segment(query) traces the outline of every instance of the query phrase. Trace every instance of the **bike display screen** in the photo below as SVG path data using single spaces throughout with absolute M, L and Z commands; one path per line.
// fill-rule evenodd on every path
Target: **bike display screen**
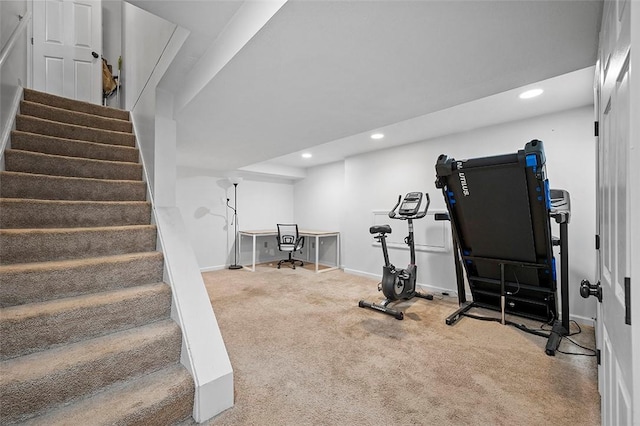
M 407 216 L 416 215 L 419 209 L 422 199 L 422 193 L 416 192 L 414 193 L 408 193 L 405 197 L 400 207 L 399 212 L 400 215 Z

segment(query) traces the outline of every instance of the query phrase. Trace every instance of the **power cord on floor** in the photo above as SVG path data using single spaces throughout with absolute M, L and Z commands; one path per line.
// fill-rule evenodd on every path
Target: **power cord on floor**
M 589 351 L 589 353 L 568 352 L 564 351 L 558 349 L 557 352 L 569 355 L 584 356 L 596 356 L 596 350 L 588 347 L 583 346 L 578 343 L 569 337 L 574 336 L 580 334 L 582 330 L 579 324 L 574 320 L 570 320 L 570 329 L 572 322 L 576 329 L 577 327 L 577 331 L 571 332 L 567 335 L 561 336 L 561 341 L 565 339 L 574 345 L 579 347 L 582 349 Z M 545 325 L 550 326 L 550 324 L 542 324 L 540 328 L 546 331 L 553 332 L 552 330 L 543 328 Z
M 597 354 L 595 349 L 590 348 L 583 346 L 566 336 L 562 338 L 567 340 L 576 346 L 577 346 L 585 350 L 589 351 L 589 353 L 567 352 L 557 349 L 557 352 L 562 353 L 568 355 L 580 356 L 584 356 L 595 357 Z
M 571 319 L 570 324 L 572 323 L 576 326 L 578 330 L 565 336 L 561 336 L 560 344 L 564 338 L 565 339 L 574 345 L 579 347 L 582 349 L 589 351 L 589 353 L 569 352 L 558 349 L 555 351 L 566 355 L 579 356 L 596 356 L 596 350 L 582 345 L 576 342 L 569 337 L 582 333 L 582 330 L 578 323 Z M 524 332 L 546 338 L 549 338 L 553 330 L 544 328 L 545 326 L 551 326 L 547 323 L 542 324 L 539 329 L 532 329 L 523 324 L 519 324 L 508 320 L 504 323 L 515 327 Z M 462 313 L 461 315 L 474 319 L 485 321 L 502 322 L 500 318 L 483 316 L 466 313 Z
M 569 355 L 582 356 L 591 356 L 595 357 L 597 355 L 596 350 L 582 345 L 578 343 L 569 337 L 582 333 L 582 330 L 579 324 L 575 321 L 571 319 L 570 324 L 573 323 L 578 330 L 574 332 L 562 337 L 562 339 L 565 339 L 574 345 L 589 352 L 588 353 L 568 352 L 557 350 L 558 352 Z

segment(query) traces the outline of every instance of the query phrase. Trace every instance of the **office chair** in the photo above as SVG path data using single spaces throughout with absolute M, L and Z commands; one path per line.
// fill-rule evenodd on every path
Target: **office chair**
M 281 264 L 286 263 L 291 263 L 294 270 L 296 265 L 295 262 L 300 262 L 300 266 L 304 266 L 303 262 L 292 258 L 293 251 L 294 252 L 301 249 L 304 245 L 304 236 L 299 236 L 298 228 L 297 224 L 277 224 L 278 233 L 277 241 L 279 250 L 283 252 L 288 252 L 288 258 L 280 260 L 276 268 L 280 269 Z

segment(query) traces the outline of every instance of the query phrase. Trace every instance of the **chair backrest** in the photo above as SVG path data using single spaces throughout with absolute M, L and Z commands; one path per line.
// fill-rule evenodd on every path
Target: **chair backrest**
M 278 247 L 280 251 L 292 251 L 297 250 L 302 247 L 298 247 L 300 240 L 297 224 L 277 224 L 278 232 Z

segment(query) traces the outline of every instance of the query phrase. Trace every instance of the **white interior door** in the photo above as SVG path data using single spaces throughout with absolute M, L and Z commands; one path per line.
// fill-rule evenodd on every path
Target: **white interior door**
M 632 193 L 630 161 L 631 154 L 631 131 L 632 127 L 631 110 L 630 62 L 631 58 L 630 19 L 631 0 L 613 0 L 605 2 L 601 35 L 597 87 L 599 98 L 597 104 L 600 129 L 598 144 L 598 190 L 597 194 L 598 218 L 598 230 L 601 240 L 599 252 L 599 278 L 602 290 L 602 302 L 598 309 L 598 345 L 601 351 L 601 361 L 598 373 L 603 425 L 624 425 L 639 424 L 640 419 L 636 418 L 634 423 L 633 405 L 634 379 L 633 370 L 634 348 L 633 339 L 638 337 L 631 324 L 631 291 L 630 287 L 631 267 L 631 200 Z
M 100 57 L 94 57 L 94 52 L 99 55 L 102 48 L 102 24 L 100 0 L 33 0 L 33 81 L 34 89 L 74 99 L 100 104 L 102 100 L 102 63 Z

